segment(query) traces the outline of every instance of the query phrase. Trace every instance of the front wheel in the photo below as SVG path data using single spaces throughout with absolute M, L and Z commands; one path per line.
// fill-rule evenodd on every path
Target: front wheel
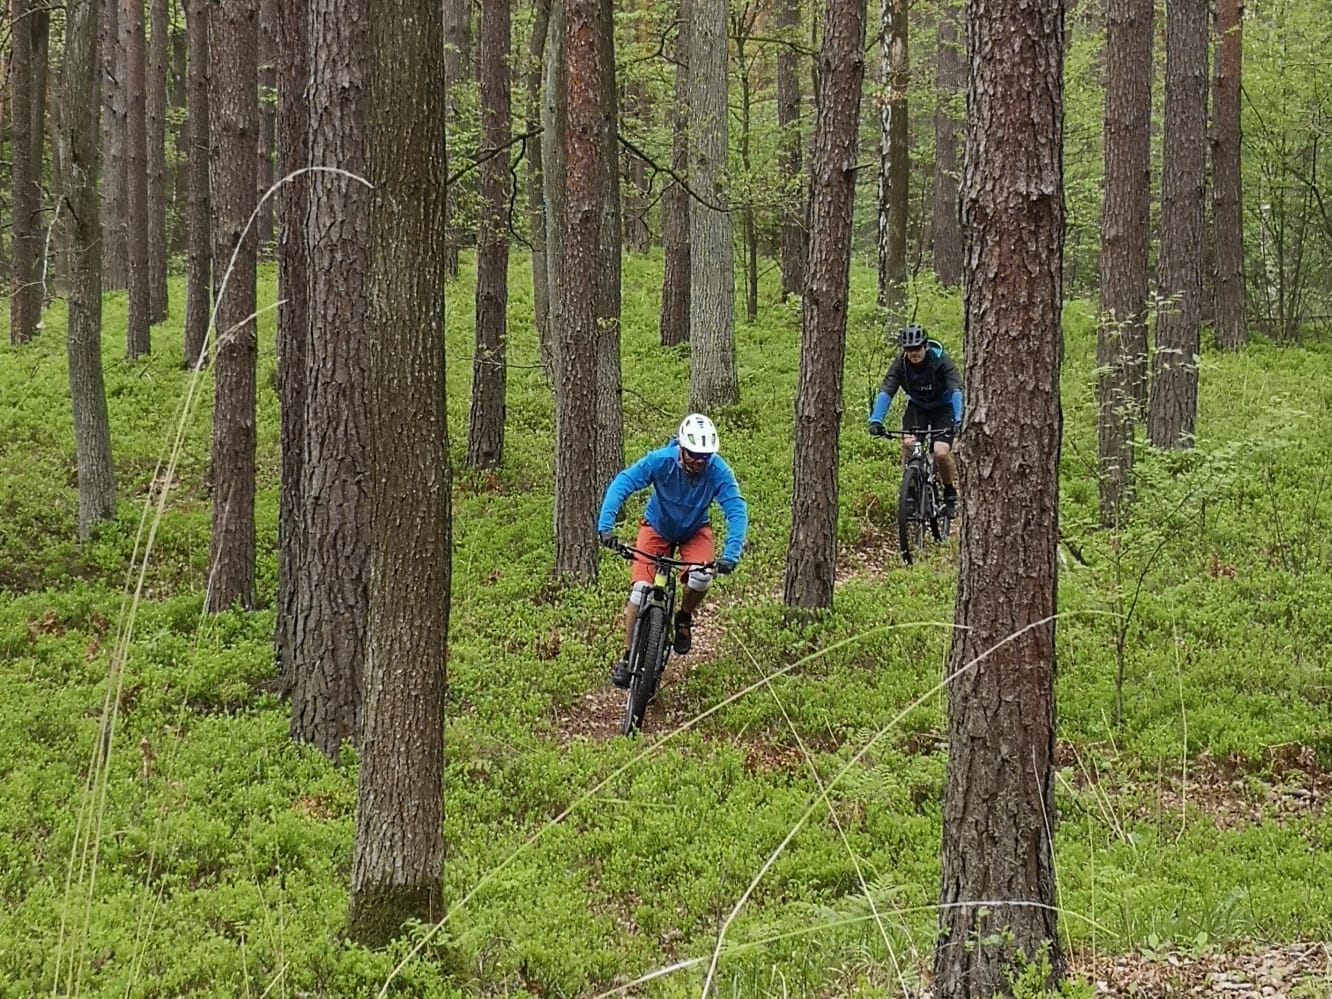
M 630 658 L 631 680 L 627 698 L 622 731 L 624 735 L 631 735 L 640 728 L 647 705 L 655 693 L 663 658 L 662 653 L 665 630 L 665 611 L 659 606 L 650 606 L 641 611 L 643 618 L 639 623 L 637 639 Z
M 925 542 L 925 528 L 924 505 L 927 501 L 925 494 L 927 483 L 921 469 L 914 464 L 909 464 L 903 471 L 897 506 L 897 514 L 899 545 L 903 561 L 911 565 L 915 553 L 922 550 Z

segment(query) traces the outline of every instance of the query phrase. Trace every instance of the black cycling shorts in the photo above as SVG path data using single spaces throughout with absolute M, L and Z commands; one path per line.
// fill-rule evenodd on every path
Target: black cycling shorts
M 953 443 L 951 405 L 927 408 L 919 407 L 914 403 L 909 403 L 903 414 L 902 431 L 914 433 L 930 428 L 936 431 L 932 436 L 934 441 L 943 441 L 951 447 Z

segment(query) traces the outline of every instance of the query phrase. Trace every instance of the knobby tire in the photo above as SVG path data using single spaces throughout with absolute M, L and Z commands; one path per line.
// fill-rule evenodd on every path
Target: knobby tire
M 913 563 L 913 553 L 922 549 L 924 544 L 924 524 L 919 515 L 920 505 L 924 500 L 925 479 L 919 467 L 910 463 L 903 471 L 897 505 L 897 513 L 899 545 L 903 561 L 908 564 Z
M 661 607 L 654 606 L 646 608 L 638 633 L 639 638 L 631 659 L 631 680 L 627 699 L 623 730 L 623 735 L 630 735 L 640 728 L 647 705 L 655 694 L 663 659 L 665 624 L 665 613 Z

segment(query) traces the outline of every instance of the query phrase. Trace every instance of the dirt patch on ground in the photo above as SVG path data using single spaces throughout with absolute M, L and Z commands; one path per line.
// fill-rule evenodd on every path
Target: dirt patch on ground
M 1090 983 L 1096 996 L 1133 997 L 1228 997 L 1238 999 L 1323 999 L 1332 994 L 1332 943 L 1298 943 L 1261 950 L 1227 953 L 1144 955 L 1074 955 L 1070 961 L 1070 973 Z

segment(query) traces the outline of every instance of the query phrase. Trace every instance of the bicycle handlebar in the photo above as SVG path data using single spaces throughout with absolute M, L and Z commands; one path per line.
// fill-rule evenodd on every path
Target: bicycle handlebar
M 655 563 L 659 562 L 675 568 L 690 568 L 707 569 L 716 568 L 716 559 L 706 562 L 700 562 L 679 560 L 663 554 L 654 554 L 620 542 L 618 552 L 627 560 L 632 560 L 633 556 L 640 556 Z
M 905 430 L 884 428 L 882 436 L 889 437 L 924 437 L 928 438 L 951 433 L 954 437 L 961 436 L 948 428 L 938 428 L 928 427 L 923 429 L 911 430 Z

